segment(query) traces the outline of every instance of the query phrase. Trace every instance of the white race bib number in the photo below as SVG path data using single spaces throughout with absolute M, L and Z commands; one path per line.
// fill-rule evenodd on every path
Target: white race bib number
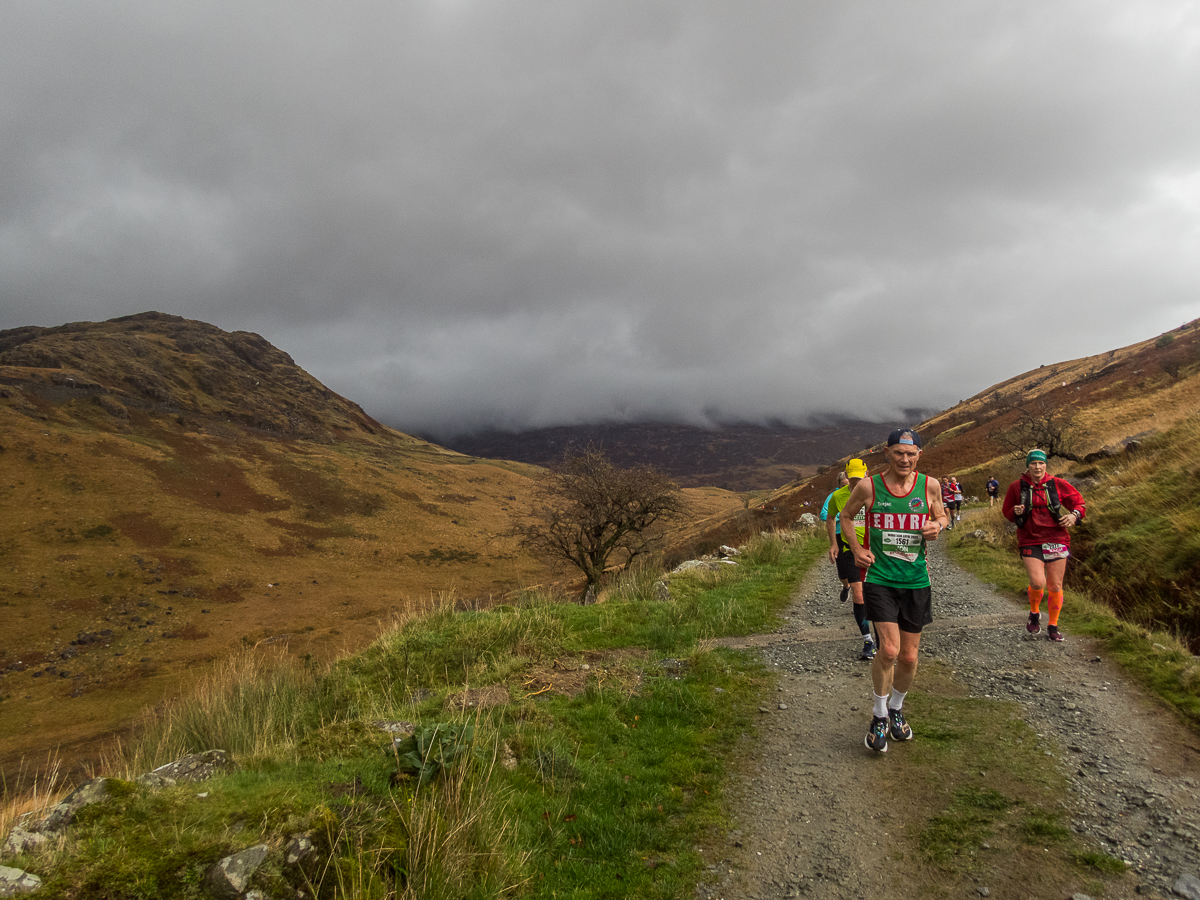
M 881 545 L 884 555 L 910 563 L 917 560 L 923 539 L 921 534 L 913 532 L 883 531 L 881 535 Z

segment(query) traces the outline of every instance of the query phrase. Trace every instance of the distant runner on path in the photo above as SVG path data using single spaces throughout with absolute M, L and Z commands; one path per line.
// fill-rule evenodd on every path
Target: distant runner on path
M 842 600 L 846 600 L 847 590 L 853 597 L 852 612 L 864 643 L 859 658 L 873 661 L 876 651 L 875 644 L 870 632 L 870 623 L 865 610 L 862 585 L 863 571 L 855 561 L 853 552 L 841 535 L 840 509 L 846 504 L 852 490 L 867 474 L 867 467 L 861 459 L 851 459 L 845 469 L 846 484 L 831 494 L 826 502 L 828 509 L 827 531 L 830 543 L 829 557 L 831 562 L 836 565 L 838 574 L 843 584 Z M 865 541 L 865 515 L 861 509 L 854 521 L 854 529 L 859 544 Z
M 936 539 L 949 522 L 941 498 L 941 487 L 937 479 L 918 473 L 916 467 L 922 451 L 921 437 L 911 429 L 893 431 L 887 439 L 886 471 L 856 484 L 840 514 L 843 538 L 848 542 L 859 566 L 867 570 L 863 589 L 867 615 L 874 624 L 879 645 L 872 667 L 873 717 L 864 742 L 867 748 L 882 753 L 887 751 L 888 737 L 905 742 L 914 736 L 902 713 L 903 701 L 915 678 L 922 627 L 932 622 L 931 590 L 924 544 Z M 857 513 L 866 508 L 867 547 L 860 543 L 853 523 Z
M 989 499 L 989 508 L 993 507 L 996 500 L 999 494 L 1000 484 L 995 475 L 991 475 L 985 486 L 986 492 Z
M 1063 582 L 1070 545 L 1070 535 L 1067 528 L 1082 520 L 1086 511 L 1083 496 L 1068 482 L 1047 474 L 1047 456 L 1041 449 L 1033 449 L 1026 456 L 1027 471 L 1008 487 L 1002 508 L 1004 515 L 1018 526 L 1018 547 L 1029 581 L 1027 589 L 1030 611 L 1026 628 L 1031 635 L 1040 633 L 1040 605 L 1044 594 L 1047 599 L 1048 619 L 1047 636 L 1051 641 L 1062 642 L 1064 638 L 1057 626 L 1063 602 Z
M 955 518 L 954 511 L 955 507 L 953 481 L 951 476 L 946 476 L 940 483 L 941 496 L 944 509 L 947 511 L 948 521 L 947 529 L 953 529 Z

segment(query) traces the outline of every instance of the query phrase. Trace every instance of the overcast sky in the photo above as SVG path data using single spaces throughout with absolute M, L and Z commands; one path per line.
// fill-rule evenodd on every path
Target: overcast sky
M 513 428 L 598 421 L 791 421 L 832 411 L 885 420 L 907 406 L 942 408 L 1028 368 L 1125 346 L 1200 317 L 1200 5 L 1168 0 L 871 0 L 677 0 L 329 0 L 74 0 L 0 0 L 0 328 L 104 319 L 153 309 L 263 335 L 327 385 L 399 429 L 442 435 L 485 425 Z

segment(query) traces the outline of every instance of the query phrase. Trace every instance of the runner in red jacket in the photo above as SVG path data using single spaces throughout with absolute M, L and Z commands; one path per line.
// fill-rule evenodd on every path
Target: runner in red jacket
M 1018 525 L 1018 546 L 1029 580 L 1027 592 L 1031 608 L 1026 630 L 1033 635 L 1040 632 L 1040 606 L 1043 595 L 1047 596 L 1048 608 L 1047 637 L 1061 643 L 1063 637 L 1057 626 L 1063 602 L 1063 582 L 1070 545 L 1070 535 L 1067 529 L 1082 519 L 1086 511 L 1084 499 L 1074 487 L 1064 480 L 1047 475 L 1046 454 L 1036 448 L 1027 455 L 1027 472 L 1009 486 L 1003 505 L 1004 516 Z

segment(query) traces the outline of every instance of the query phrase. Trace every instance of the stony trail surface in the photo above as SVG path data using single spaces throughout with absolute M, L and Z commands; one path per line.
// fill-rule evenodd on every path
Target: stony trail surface
M 1168 711 L 1133 685 L 1090 639 L 1069 635 L 1061 645 L 1025 633 L 1027 608 L 950 562 L 943 544 L 933 542 L 929 554 L 935 621 L 922 635 L 921 661 L 939 660 L 969 696 L 1017 702 L 1027 722 L 1056 750 L 1048 763 L 1058 765 L 1072 786 L 1064 800 L 1072 827 L 1086 845 L 1125 860 L 1130 868 L 1119 887 L 1131 897 L 1200 897 L 1200 880 L 1189 894 L 1189 879 L 1200 874 L 1200 742 Z M 722 640 L 724 646 L 754 648 L 779 675 L 778 692 L 760 707 L 760 731 L 744 773 L 732 789 L 735 827 L 727 847 L 707 850 L 716 857 L 696 895 L 704 900 L 910 898 L 916 895 L 896 881 L 887 855 L 898 846 L 895 836 L 909 825 L 904 808 L 888 808 L 863 787 L 864 775 L 906 747 L 892 742 L 889 754 L 874 754 L 862 745 L 871 714 L 870 663 L 859 659 L 861 642 L 832 565 L 820 559 L 804 579 L 784 614 L 786 623 L 774 633 Z M 983 872 L 972 897 L 1033 896 L 992 886 Z M 910 717 L 917 741 L 921 724 Z M 922 689 L 919 668 L 914 690 Z

